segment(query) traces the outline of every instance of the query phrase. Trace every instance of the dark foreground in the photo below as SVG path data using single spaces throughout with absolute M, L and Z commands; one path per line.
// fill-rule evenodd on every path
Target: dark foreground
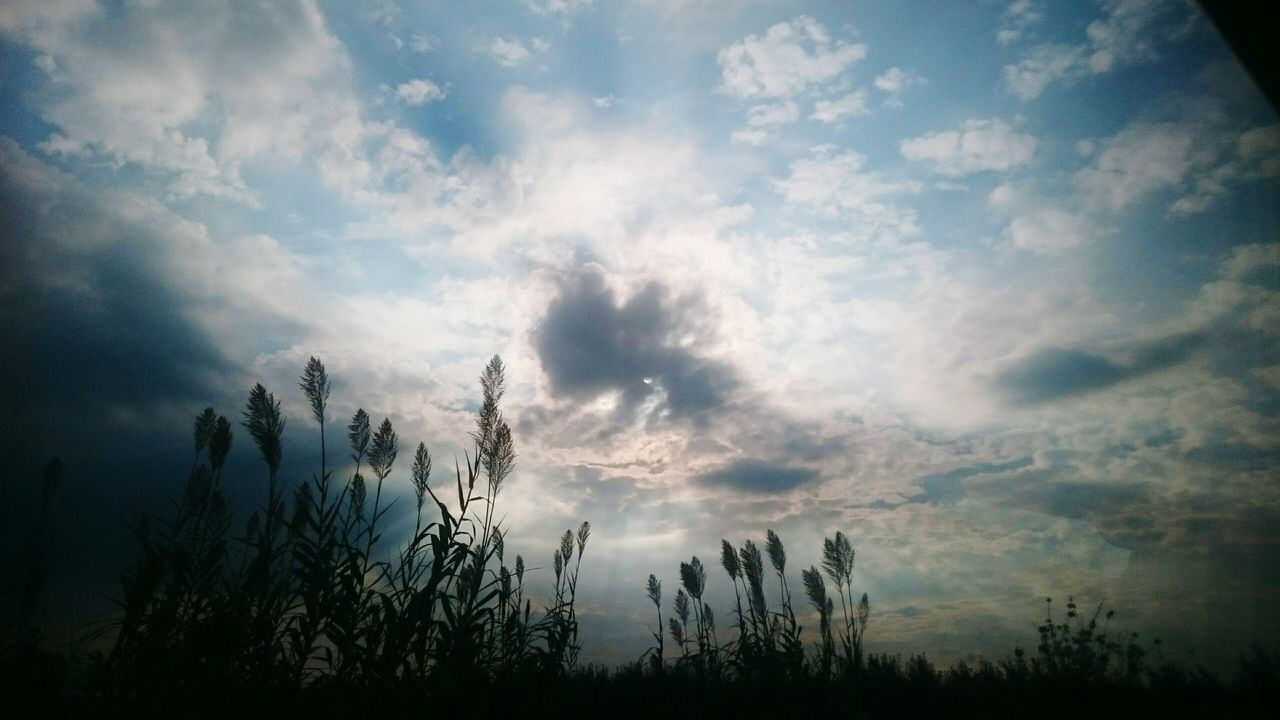
M 919 655 L 906 661 L 871 655 L 864 672 L 854 681 L 840 682 L 810 678 L 702 678 L 681 669 L 660 671 L 638 665 L 613 671 L 589 668 L 568 674 L 531 673 L 487 680 L 459 677 L 398 687 L 368 688 L 331 680 L 303 689 L 215 685 L 195 676 L 182 679 L 179 687 L 118 691 L 90 673 L 73 679 L 57 656 L 45 655 L 23 666 L 6 668 L 6 705 L 19 711 L 11 717 L 367 717 L 376 716 L 439 717 L 465 713 L 469 717 L 519 716 L 689 718 L 736 717 L 964 718 L 1273 717 L 1280 669 L 1276 657 L 1259 652 L 1242 660 L 1240 669 L 1229 681 L 1203 670 L 1189 671 L 1173 666 L 1149 672 L 1142 682 L 1047 676 L 1013 662 L 959 666 L 941 671 Z

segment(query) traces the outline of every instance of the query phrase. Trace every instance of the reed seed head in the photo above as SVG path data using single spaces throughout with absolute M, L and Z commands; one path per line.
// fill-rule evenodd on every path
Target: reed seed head
M 215 422 L 209 442 L 209 453 L 210 463 L 215 473 L 223 466 L 231 448 L 233 435 L 230 423 L 224 416 L 219 416 Z
M 259 383 L 251 390 L 242 424 L 247 428 L 259 449 L 265 462 L 273 474 L 279 469 L 282 453 L 281 437 L 286 422 L 280 411 L 280 403 Z
M 763 561 L 760 551 L 753 541 L 747 539 L 739 553 L 739 558 L 743 574 L 748 584 L 754 591 L 763 587 Z
M 356 411 L 348 427 L 348 433 L 353 459 L 359 462 L 364 456 L 367 451 L 372 434 L 369 415 L 361 408 Z
M 201 414 L 196 417 L 194 424 L 194 442 L 195 450 L 198 454 L 208 445 L 214 428 L 214 424 L 216 420 L 216 415 L 213 407 L 207 407 Z
M 369 452 L 369 465 L 377 477 L 381 480 L 386 478 L 390 473 L 398 452 L 398 438 L 389 419 L 384 418 L 372 440 L 372 446 Z
M 494 551 L 500 563 L 503 561 L 505 549 L 505 538 L 503 533 L 499 530 L 495 529 L 491 541 Z
M 687 624 L 690 610 L 689 605 L 689 598 L 684 589 L 678 589 L 674 602 L 675 612 L 682 622 Z
M 736 580 L 739 576 L 741 572 L 741 568 L 737 552 L 731 544 L 726 540 L 722 539 L 721 564 L 732 579 Z
M 681 581 L 684 589 L 696 600 L 700 600 L 705 589 L 706 575 L 705 569 L 699 559 L 695 555 L 690 562 L 680 564 Z
M 828 599 L 823 578 L 816 567 L 811 567 L 802 571 L 802 580 L 807 597 L 821 615 L 825 615 Z
M 650 601 L 660 608 L 661 598 L 661 583 L 654 574 L 650 574 L 647 581 L 647 594 Z
M 775 570 L 779 575 L 783 574 L 785 570 L 786 556 L 783 544 L 779 537 L 772 529 L 767 530 L 766 543 L 766 552 L 770 559 L 771 564 Z
M 325 410 L 330 393 L 330 382 L 322 362 L 318 358 L 311 356 L 300 379 L 299 386 L 304 392 L 312 408 L 313 415 L 318 422 L 323 424 Z
M 560 541 L 560 546 L 559 551 L 566 566 L 572 558 L 574 547 L 574 537 L 571 530 L 566 530 Z
M 834 539 L 824 538 L 824 545 L 822 566 L 830 579 L 837 584 L 847 583 L 850 579 L 854 563 L 854 551 L 849 541 L 842 532 L 837 531 Z
M 412 483 L 415 489 L 417 505 L 420 510 L 423 505 L 432 466 L 432 459 L 425 443 L 420 442 L 416 449 L 411 471 L 412 477 Z

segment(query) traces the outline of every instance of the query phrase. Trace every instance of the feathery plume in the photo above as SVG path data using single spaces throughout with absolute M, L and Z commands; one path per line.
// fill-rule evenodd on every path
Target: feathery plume
M 571 559 L 574 550 L 573 535 L 570 530 L 566 530 L 560 541 L 560 553 L 566 566 Z
M 737 552 L 727 540 L 722 539 L 721 564 L 732 579 L 735 580 L 739 577 L 741 568 Z
M 384 480 L 390 473 L 398 452 L 398 438 L 389 419 L 384 418 L 377 432 L 374 434 L 368 460 L 370 467 L 379 480 Z
M 785 549 L 782 542 L 779 537 L 772 529 L 767 530 L 766 543 L 766 552 L 775 571 L 780 575 L 784 574 L 786 559 Z
M 304 392 L 310 404 L 315 418 L 319 423 L 323 424 L 325 410 L 330 393 L 330 382 L 322 362 L 312 355 L 306 365 L 303 374 L 300 378 L 299 386 Z
M 689 598 L 684 589 L 678 589 L 674 604 L 676 614 L 680 619 L 683 624 L 687 624 L 689 617 Z
M 806 594 L 810 601 L 820 614 L 824 613 L 828 604 L 828 600 L 824 582 L 820 573 L 815 566 L 802 571 L 802 579 Z
M 352 457 L 357 463 L 361 461 L 367 451 L 372 434 L 371 429 L 370 418 L 364 409 L 360 408 L 356 411 L 348 427 L 348 436 L 352 451 Z
M 277 472 L 281 460 L 282 452 L 281 438 L 285 423 L 280 411 L 280 403 L 258 382 L 251 391 L 242 423 L 248 430 L 273 475 Z
M 194 424 L 194 444 L 196 453 L 200 452 L 208 445 L 213 431 L 216 419 L 215 410 L 211 407 L 207 407 L 201 414 L 196 417 Z
M 648 597 L 656 606 L 660 607 L 661 599 L 661 583 L 654 574 L 650 574 L 647 583 L 647 593 Z
M 210 463 L 216 473 L 224 464 L 232 443 L 232 431 L 230 423 L 224 416 L 219 416 L 215 423 L 208 443 Z
M 700 601 L 705 588 L 706 576 L 705 568 L 695 555 L 689 563 L 681 562 L 680 567 L 681 582 L 684 588 L 694 599 Z
M 854 551 L 849 541 L 842 532 L 837 531 L 834 539 L 824 538 L 823 558 L 822 565 L 827 575 L 837 584 L 847 583 L 851 577 L 854 561 Z
M 412 480 L 416 495 L 417 506 L 420 510 L 423 505 L 432 466 L 432 459 L 425 443 L 420 442 L 416 449 L 411 470 Z

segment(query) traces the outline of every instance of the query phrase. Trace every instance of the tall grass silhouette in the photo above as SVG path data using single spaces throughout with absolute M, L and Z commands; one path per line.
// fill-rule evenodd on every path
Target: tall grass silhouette
M 666 629 L 680 654 L 672 660 L 672 669 L 702 678 L 783 682 L 803 679 L 850 680 L 864 667 L 862 638 L 869 620 L 870 604 L 865 592 L 857 603 L 851 586 L 855 551 L 842 531 L 824 541 L 822 566 L 840 601 L 842 623 L 834 625 L 834 599 L 828 595 L 822 573 L 814 567 L 801 571 L 805 592 L 819 616 L 818 642 L 812 653 L 806 653 L 786 571 L 787 555 L 782 540 L 773 530 L 767 530 L 764 555 L 751 539 L 737 549 L 725 539 L 721 545 L 721 564 L 734 590 L 734 606 L 729 614 L 736 637 L 721 645 L 716 630 L 714 609 L 703 600 L 708 580 L 705 566 L 696 555 L 679 566 L 681 587 L 677 590 Z M 658 612 L 658 630 L 653 635 L 656 644 L 642 656 L 641 663 L 658 672 L 666 671 L 661 609 L 661 580 L 650 574 L 645 591 Z M 776 609 L 770 609 L 764 563 L 766 554 L 776 579 Z
M 580 649 L 576 611 L 578 576 L 591 529 L 588 523 L 566 532 L 553 556 L 553 602 L 535 612 L 526 585 L 526 564 L 518 554 L 508 566 L 503 525 L 495 513 L 496 501 L 516 459 L 511 433 L 498 405 L 505 390 L 504 365 L 495 355 L 480 377 L 483 399 L 465 461 L 455 465 L 451 484 L 457 503 L 445 502 L 432 481 L 433 459 L 425 443 L 418 443 L 407 475 L 415 500 L 414 532 L 396 551 L 383 553 L 389 511 L 384 489 L 395 477 L 401 441 L 388 418 L 374 429 L 367 411 L 358 409 L 346 429 L 354 471 L 338 481 L 329 465 L 324 430 L 331 383 L 321 360 L 311 357 L 299 381 L 320 430 L 319 472 L 286 493 L 279 480 L 285 422 L 279 400 L 259 383 L 250 391 L 242 422 L 266 466 L 265 496 L 240 529 L 234 529 L 223 487 L 223 466 L 232 442 L 231 422 L 208 408 L 195 418 L 195 462 L 171 519 L 144 517 L 134 530 L 139 556 L 122 578 L 113 644 L 90 674 L 100 692 L 139 697 L 191 692 L 196 687 L 309 688 L 331 686 L 387 688 L 413 681 L 454 682 L 512 674 L 561 675 L 574 669 Z
M 1048 599 L 1034 651 L 940 669 L 923 654 L 904 658 L 866 652 L 871 600 L 855 588 L 855 549 L 843 531 L 824 538 L 818 563 L 800 568 L 798 597 L 793 566 L 780 536 L 767 529 L 763 543 L 721 541 L 719 563 L 733 590 L 733 606 L 718 616 L 708 599 L 709 588 L 724 578 L 695 555 L 679 563 L 676 593 L 665 597 L 659 576 L 650 573 L 643 589 L 653 608 L 652 645 L 637 661 L 611 671 L 579 664 L 578 582 L 592 527 L 586 522 L 558 537 L 544 586 L 535 588 L 523 555 L 509 556 L 498 496 L 516 467 L 515 444 L 500 405 L 506 389 L 504 364 L 494 355 L 479 376 L 481 400 L 462 460 L 440 479 L 437 460 L 423 441 L 404 453 L 393 423 L 358 409 L 345 425 L 349 472 L 333 465 L 326 442 L 331 381 L 321 360 L 310 357 L 297 383 L 320 430 L 315 472 L 305 481 L 284 488 L 280 472 L 285 455 L 283 403 L 259 383 L 249 393 L 239 422 L 263 462 L 256 505 L 244 519 L 232 512 L 223 472 L 237 431 L 229 419 L 206 407 L 193 422 L 194 460 L 169 517 L 145 516 L 131 528 L 136 555 L 121 577 L 114 616 L 90 636 L 106 642 L 82 663 L 44 649 L 34 618 L 45 580 L 44 539 L 64 472 L 60 461 L 50 462 L 40 477 L 39 508 L 27 552 L 0 591 L 17 609 L 0 627 L 0 680 L 16 696 L 44 702 L 46 714 L 131 707 L 284 714 L 423 710 L 445 715 L 452 711 L 676 716 L 844 713 L 864 717 L 1115 715 L 1156 710 L 1171 716 L 1214 709 L 1254 710 L 1275 698 L 1280 658 L 1257 647 L 1230 686 L 1206 670 L 1164 662 L 1160 643 L 1112 629 L 1113 610 L 1082 611 L 1072 597 L 1057 617 Z M 392 540 L 387 528 L 408 525 L 392 482 L 411 490 L 413 532 Z

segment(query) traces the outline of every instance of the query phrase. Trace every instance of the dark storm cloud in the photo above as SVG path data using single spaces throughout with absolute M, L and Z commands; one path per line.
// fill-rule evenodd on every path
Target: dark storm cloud
M 598 273 L 586 271 L 562 281 L 559 295 L 549 305 L 533 336 L 534 344 L 554 394 L 562 398 L 587 399 L 609 392 L 621 392 L 620 410 L 631 411 L 655 392 L 665 392 L 664 409 L 674 418 L 701 420 L 707 411 L 723 406 L 740 384 L 736 375 L 728 365 L 704 358 L 680 344 L 681 336 L 692 329 L 702 304 L 689 298 L 673 299 L 665 286 L 653 281 L 625 302 L 621 302 Z
M 1117 362 L 1087 351 L 1077 349 L 1051 348 L 1037 352 L 1001 374 L 995 383 L 1008 393 L 1016 402 L 1030 404 L 1067 398 L 1113 386 L 1121 382 L 1171 367 L 1185 360 L 1196 350 L 1204 346 L 1206 337 L 1199 333 L 1188 333 L 1145 343 L 1131 350 L 1127 361 Z
M 913 502 L 924 502 L 941 505 L 952 504 L 964 497 L 965 492 L 962 482 L 965 478 L 1000 473 L 1024 468 L 1032 464 L 1032 459 L 1027 457 L 1003 463 L 991 463 L 968 467 L 964 467 L 920 477 L 914 482 L 923 490 L 922 494 L 909 500 Z
M 1149 486 L 1137 483 L 1096 483 L 1072 481 L 1056 481 L 1026 485 L 1021 492 L 1019 499 L 1026 508 L 1038 510 L 1055 516 L 1076 519 L 1086 519 L 1102 516 L 1125 516 L 1134 509 L 1151 507 L 1152 494 Z
M 817 472 L 807 468 L 793 467 L 756 460 L 747 459 L 737 461 L 718 469 L 695 476 L 696 481 L 706 485 L 723 486 L 755 493 L 767 493 L 784 492 L 816 482 L 820 477 Z
M 55 500 L 49 541 L 50 585 L 45 596 L 50 604 L 94 603 L 112 592 L 129 544 L 125 523 L 136 522 L 143 512 L 168 513 L 168 501 L 177 496 L 192 462 L 191 418 L 208 404 L 232 420 L 235 436 L 226 481 L 237 505 L 258 500 L 263 471 L 239 422 L 244 395 L 227 384 L 237 371 L 190 315 L 197 300 L 182 290 L 182 278 L 166 265 L 171 237 L 162 213 L 98 194 L 75 179 L 25 154 L 13 143 L 0 139 L 0 352 L 5 381 L 0 384 L 0 453 L 6 458 L 5 497 L 11 508 L 25 507 L 36 498 L 40 468 L 54 455 L 63 458 L 67 478 Z M 23 516 L 0 525 L 0 548 L 10 552 L 29 528 Z M 294 426 L 287 433 L 307 432 Z
M 143 222 L 126 220 L 72 179 L 34 160 L 10 144 L 0 149 L 0 207 L 5 208 L 5 221 L 0 228 L 0 323 L 0 361 L 13 381 L 0 384 L 0 400 L 6 409 L 2 420 L 5 438 L 12 437 L 13 423 L 61 435 L 69 442 L 100 431 L 107 418 L 125 416 L 174 401 L 211 398 L 217 378 L 231 369 L 210 340 L 183 313 L 192 302 L 174 289 L 155 259 L 165 240 Z
M 1214 440 L 1187 452 L 1185 456 L 1188 460 L 1209 465 L 1216 468 L 1243 471 L 1261 471 L 1280 466 L 1280 448 L 1270 447 L 1262 447 L 1235 442 Z

